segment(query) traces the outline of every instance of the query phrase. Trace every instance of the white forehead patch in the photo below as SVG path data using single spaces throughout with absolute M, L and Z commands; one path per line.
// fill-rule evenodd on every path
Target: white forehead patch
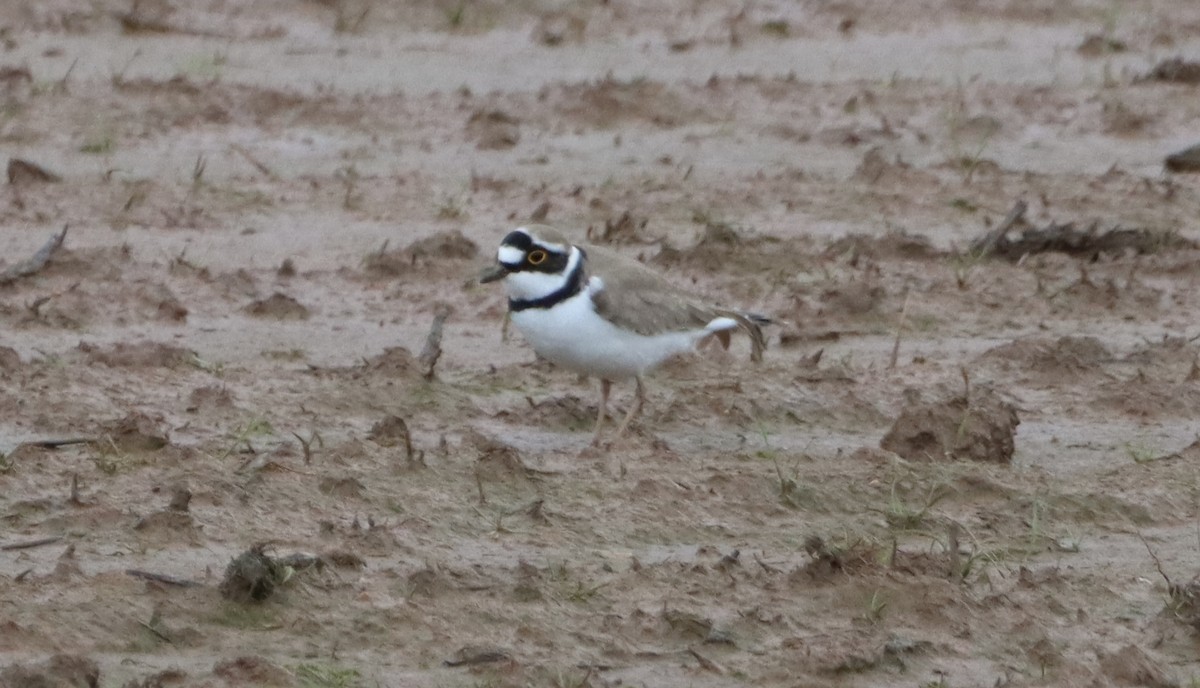
M 525 256 L 525 252 L 512 246 L 500 245 L 497 256 L 500 263 L 511 266 L 520 265 L 524 260 Z

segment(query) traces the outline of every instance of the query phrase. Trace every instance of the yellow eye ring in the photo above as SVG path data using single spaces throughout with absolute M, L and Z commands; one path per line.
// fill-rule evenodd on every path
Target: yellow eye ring
M 528 254 L 527 259 L 531 265 L 540 265 L 547 259 L 548 255 L 544 250 L 534 250 Z

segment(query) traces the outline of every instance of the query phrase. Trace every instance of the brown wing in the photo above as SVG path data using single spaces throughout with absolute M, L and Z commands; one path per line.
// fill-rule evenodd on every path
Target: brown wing
M 653 335 L 669 332 L 701 329 L 717 317 L 727 317 L 736 321 L 740 329 L 752 338 L 752 360 L 759 361 L 766 344 L 757 319 L 741 312 L 711 306 L 697 300 L 640 264 L 629 261 L 601 249 L 587 248 L 589 272 L 601 273 L 605 288 L 592 295 L 597 313 L 617 326 L 645 335 Z M 728 333 L 722 332 L 717 335 L 723 346 L 728 346 Z

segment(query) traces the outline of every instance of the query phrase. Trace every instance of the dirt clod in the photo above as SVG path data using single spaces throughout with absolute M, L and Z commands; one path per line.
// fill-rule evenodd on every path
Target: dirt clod
M 366 489 L 362 482 L 352 477 L 344 477 L 340 478 L 328 477 L 320 481 L 319 488 L 321 492 L 344 499 L 358 497 L 362 496 Z
M 239 603 L 263 602 L 270 598 L 283 581 L 284 571 L 273 559 L 264 552 L 265 545 L 257 545 L 245 551 L 233 559 L 227 567 L 219 587 L 222 596 L 229 600 Z
M 410 462 L 414 459 L 414 451 L 411 434 L 407 424 L 401 417 L 392 415 L 378 421 L 370 430 L 368 438 L 381 446 L 388 447 L 400 446 L 404 448 L 406 460 Z
M 1154 660 L 1143 650 L 1135 645 L 1129 644 L 1112 653 L 1100 652 L 1099 666 L 1102 672 L 1117 686 L 1135 686 L 1149 688 L 1174 688 L 1180 684 L 1168 676 L 1162 667 L 1162 662 Z
M 19 369 L 22 365 L 20 356 L 16 350 L 10 347 L 4 346 L 0 346 L 0 372 L 13 372 Z
M 292 673 L 264 657 L 251 655 L 220 661 L 215 664 L 212 671 L 213 675 L 224 679 L 231 685 L 252 685 L 269 686 L 282 688 L 297 685 Z
M 11 158 L 7 166 L 7 177 L 10 185 L 18 186 L 42 183 L 56 183 L 62 180 L 61 176 L 52 172 L 37 164 L 29 161 L 17 158 Z
M 264 299 L 257 300 L 243 308 L 246 313 L 255 317 L 283 320 L 301 320 L 308 319 L 311 314 L 310 310 L 293 297 L 277 292 Z
M 1187 84 L 1200 84 L 1200 62 L 1188 61 L 1181 58 L 1171 58 L 1162 61 L 1155 65 L 1145 78 L 1149 80 Z
M 470 117 L 466 125 L 466 134 L 469 139 L 474 141 L 478 150 L 502 150 L 514 147 L 520 140 L 520 129 L 519 122 L 516 118 L 501 110 L 476 110 Z
M 162 425 L 162 418 L 153 418 L 141 412 L 132 412 L 104 430 L 103 435 L 106 441 L 120 450 L 130 452 L 159 450 L 169 444 L 169 435 Z
M 104 347 L 86 342 L 81 342 L 77 348 L 90 360 L 112 367 L 147 368 L 159 367 L 166 368 L 174 368 L 188 364 L 196 360 L 195 353 L 185 348 L 175 345 L 149 341 L 131 343 L 119 342 L 108 347 Z
M 206 385 L 193 389 L 189 395 L 186 409 L 190 414 L 204 410 L 218 410 L 229 409 L 234 406 L 232 395 L 227 387 L 223 385 Z
M 56 654 L 39 664 L 24 665 L 14 664 L 0 670 L 0 688 L 98 688 L 100 673 L 98 664 L 90 658 L 66 654 Z
M 821 536 L 811 535 L 804 541 L 804 551 L 811 559 L 802 569 L 805 575 L 816 580 L 828 580 L 836 574 L 852 575 L 876 567 L 879 549 L 872 544 L 861 540 L 842 546 L 830 546 Z
M 1200 144 L 1198 144 L 1172 154 L 1165 159 L 1165 166 L 1168 171 L 1175 172 L 1200 172 Z
M 894 452 L 907 459 L 923 461 L 951 459 L 965 459 L 998 463 L 1010 463 L 1014 450 L 1014 437 L 1019 420 L 1015 408 L 992 392 L 985 390 L 974 390 L 969 400 L 961 394 L 936 402 L 915 402 L 907 404 L 880 444 L 883 449 Z
M 172 688 L 175 686 L 181 686 L 188 676 L 186 672 L 180 669 L 174 668 L 170 668 L 155 672 L 140 679 L 132 679 L 125 684 L 122 688 Z
M 449 659 L 444 660 L 443 664 L 450 667 L 479 665 L 506 662 L 512 660 L 512 655 L 510 651 L 504 648 L 493 646 L 469 645 L 461 648 Z
M 1000 345 L 986 351 L 978 358 L 980 362 L 1000 362 L 1008 371 L 1035 375 L 1039 382 L 1048 384 L 1077 379 L 1101 371 L 1104 365 L 1114 359 L 1113 355 L 1101 341 L 1094 337 L 1065 336 L 1055 340 L 1043 338 L 1023 338 Z
M 589 238 L 596 243 L 607 244 L 636 243 L 645 243 L 645 238 L 641 235 L 648 222 L 648 218 L 642 217 L 635 219 L 630 211 L 626 210 L 616 218 L 609 218 L 605 220 L 603 229 L 597 233 L 589 234 Z
M 470 260 L 475 258 L 479 252 L 478 245 L 473 241 L 465 237 L 458 229 L 446 231 L 439 231 L 429 236 L 415 241 L 403 250 L 414 261 L 435 260 Z
M 378 277 L 400 277 L 411 274 L 426 265 L 438 265 L 446 261 L 460 261 L 473 259 L 478 255 L 479 249 L 477 244 L 464 236 L 458 229 L 438 232 L 413 242 L 403 249 L 390 249 L 384 248 L 368 255 L 363 262 L 364 269 L 368 275 Z

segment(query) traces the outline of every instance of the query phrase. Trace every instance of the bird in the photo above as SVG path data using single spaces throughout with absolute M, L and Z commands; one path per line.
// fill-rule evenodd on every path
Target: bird
M 731 332 L 740 331 L 750 336 L 751 361 L 760 361 L 767 344 L 761 327 L 772 322 L 768 316 L 711 305 L 687 290 L 675 286 L 647 266 L 600 248 L 573 243 L 551 226 L 531 224 L 514 228 L 499 243 L 496 263 L 479 276 L 482 284 L 503 280 L 508 299 L 508 313 L 512 323 L 539 356 L 563 368 L 600 379 L 600 404 L 591 445 L 599 445 L 613 382 L 635 380 L 635 399 L 619 425 L 613 440 L 621 438 L 645 402 L 644 375 L 669 359 L 695 350 L 713 337 L 728 349 Z

